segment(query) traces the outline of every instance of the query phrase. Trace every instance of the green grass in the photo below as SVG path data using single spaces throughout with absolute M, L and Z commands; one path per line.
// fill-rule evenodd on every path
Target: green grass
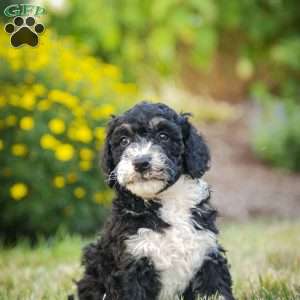
M 234 282 L 234 290 L 238 299 L 245 300 L 255 299 L 270 300 L 287 300 L 300 299 L 300 222 L 274 221 L 269 223 L 263 222 L 244 224 L 231 223 L 221 225 L 221 241 L 227 250 Z M 68 294 L 74 292 L 74 285 L 73 281 L 79 278 L 82 271 L 79 265 L 81 248 L 88 241 L 78 238 L 80 237 L 58 237 L 49 241 L 40 241 L 38 245 L 32 248 L 25 242 L 21 242 L 16 248 L 0 248 L 0 300 L 14 300 L 65 299 Z

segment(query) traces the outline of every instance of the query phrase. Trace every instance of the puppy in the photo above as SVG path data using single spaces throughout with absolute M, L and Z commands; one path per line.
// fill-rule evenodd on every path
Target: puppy
M 203 139 L 189 122 L 187 114 L 178 114 L 166 105 L 143 102 L 119 116 L 115 117 L 109 122 L 103 157 L 103 170 L 107 176 L 108 184 L 116 190 L 116 197 L 113 201 L 111 215 L 98 241 L 89 245 L 85 250 L 83 257 L 83 263 L 85 270 L 83 278 L 77 283 L 79 300 L 171 300 L 180 299 L 191 300 L 201 296 L 205 298 L 212 295 L 218 295 L 220 299 L 233 300 L 231 278 L 223 248 L 217 243 L 216 210 L 209 205 L 210 191 L 208 185 L 201 178 L 208 169 L 210 159 L 209 150 Z

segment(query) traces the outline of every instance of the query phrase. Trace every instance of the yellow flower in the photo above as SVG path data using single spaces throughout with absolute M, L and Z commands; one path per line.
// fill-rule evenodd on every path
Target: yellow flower
M 92 165 L 90 161 L 81 161 L 79 164 L 81 170 L 83 171 L 87 171 L 91 169 L 92 167 Z
M 102 118 L 107 118 L 111 116 L 114 112 L 115 110 L 113 106 L 109 104 L 107 104 L 95 109 L 91 112 L 91 116 L 95 119 Z
M 2 96 L 0 96 L 0 107 L 4 107 L 6 104 L 6 99 Z
M 133 84 L 127 84 L 119 82 L 117 84 L 116 82 L 113 88 L 116 92 L 122 95 L 127 94 L 135 94 L 137 91 L 137 89 L 135 85 Z
M 43 111 L 45 111 L 49 109 L 51 105 L 51 104 L 50 100 L 46 99 L 39 101 L 37 105 L 38 110 Z
M 58 160 L 63 161 L 67 161 L 72 159 L 74 155 L 74 149 L 72 145 L 70 144 L 60 144 L 55 150 L 55 156 Z
M 84 107 L 75 107 L 74 109 L 73 107 L 72 113 L 73 113 L 75 117 L 80 118 L 84 117 L 85 113 L 84 109 L 82 108 Z
M 82 160 L 86 160 L 88 161 L 93 159 L 94 157 L 94 153 L 91 149 L 87 148 L 82 148 L 80 151 L 80 157 Z
M 97 204 L 101 204 L 102 203 L 104 198 L 103 197 L 102 193 L 100 192 L 96 192 L 95 194 L 94 192 L 93 198 L 94 202 L 99 203 Z
M 39 84 L 35 84 L 33 87 L 33 89 L 36 95 L 40 96 L 44 94 L 45 94 L 46 90 L 46 89 L 43 85 Z
M 53 135 L 47 134 L 43 134 L 40 140 L 40 144 L 42 148 L 47 149 L 54 149 L 59 145 L 59 141 L 52 136 Z
M 102 191 L 101 196 L 99 195 L 96 196 L 94 193 L 94 202 L 104 204 L 102 205 L 107 205 L 111 203 L 111 198 L 112 200 L 113 195 L 111 191 L 107 190 L 108 191 Z M 100 195 L 100 192 L 99 193 Z
M 82 74 L 78 73 L 73 72 L 75 71 L 66 70 L 63 72 L 63 76 L 66 81 L 76 81 L 80 80 L 80 79 L 82 76 Z
M 27 146 L 24 144 L 14 144 L 12 147 L 11 151 L 13 155 L 18 156 L 24 156 L 28 151 Z
M 72 126 L 70 126 L 67 132 L 68 137 L 72 140 L 76 140 L 77 132 L 76 127 Z
M 20 104 L 20 99 L 21 99 L 19 95 L 13 94 L 10 95 L 9 104 L 11 104 L 13 106 L 19 106 Z
M 15 184 L 11 186 L 10 190 L 10 194 L 13 199 L 17 201 L 20 200 L 25 197 L 28 193 L 28 187 L 23 183 L 15 183 Z
M 65 130 L 65 124 L 63 120 L 58 118 L 53 118 L 55 119 L 50 120 L 48 124 L 49 129 L 54 133 L 56 134 L 60 134 L 64 132 Z
M 116 66 L 108 64 L 103 64 L 102 68 L 104 75 L 110 77 L 114 79 L 117 79 L 120 75 L 120 71 Z
M 95 127 L 94 133 L 95 137 L 100 141 L 103 142 L 105 138 L 105 129 L 102 127 L 97 127 L 96 129 Z
M 74 173 L 69 173 L 67 176 L 67 181 L 68 183 L 72 183 L 76 182 L 77 178 L 77 175 Z
M 20 121 L 20 128 L 24 130 L 31 130 L 34 126 L 34 121 L 32 117 L 28 116 L 27 117 L 23 117 Z
M 49 99 L 57 103 L 59 103 L 69 108 L 73 108 L 77 106 L 78 104 L 78 98 L 66 92 L 58 90 L 53 90 L 48 94 Z
M 22 99 L 22 107 L 23 107 L 30 110 L 34 107 L 36 101 L 33 93 L 32 92 L 29 92 L 25 93 Z
M 14 126 L 17 122 L 17 117 L 14 115 L 8 115 L 5 120 L 6 120 L 6 125 L 9 126 Z
M 77 122 L 76 123 L 70 124 L 68 131 L 68 137 L 73 140 L 79 141 L 84 143 L 88 143 L 92 141 L 93 137 L 92 131 L 91 130 L 83 120 L 79 119 L 75 121 Z
M 76 139 L 84 143 L 88 143 L 92 141 L 93 137 L 92 133 L 89 127 L 88 127 L 84 125 L 79 127 L 76 133 Z
M 0 140 L 0 149 L 1 151 L 4 147 L 4 143 L 3 140 Z
M 17 71 L 22 68 L 20 61 L 10 61 L 11 68 L 15 71 Z
M 75 188 L 73 192 L 75 196 L 76 197 L 80 199 L 82 199 L 86 194 L 86 192 L 84 188 L 82 187 L 78 187 L 76 188 Z
M 63 188 L 65 185 L 65 180 L 63 176 L 57 176 L 55 177 L 54 177 L 53 181 L 53 185 L 57 188 Z

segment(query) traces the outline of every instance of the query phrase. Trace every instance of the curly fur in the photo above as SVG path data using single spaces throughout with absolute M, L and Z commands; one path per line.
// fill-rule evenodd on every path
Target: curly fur
M 203 139 L 189 122 L 187 114 L 178 114 L 166 105 L 142 102 L 120 116 L 112 118 L 108 126 L 106 142 L 103 150 L 102 165 L 109 185 L 115 189 L 117 195 L 113 201 L 111 216 L 107 222 L 99 239 L 85 248 L 82 262 L 85 268 L 83 278 L 77 283 L 79 300 L 174 300 L 181 296 L 186 300 L 192 300 L 199 296 L 219 295 L 225 300 L 234 300 L 231 289 L 231 279 L 224 251 L 217 241 L 216 212 L 209 203 L 210 193 L 208 186 L 200 177 L 208 170 L 210 158 L 209 150 Z M 142 160 L 143 169 L 139 168 Z

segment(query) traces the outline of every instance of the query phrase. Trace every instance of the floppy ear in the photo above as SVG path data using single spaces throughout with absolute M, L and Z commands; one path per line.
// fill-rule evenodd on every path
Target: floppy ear
M 102 152 L 101 166 L 104 174 L 107 178 L 108 185 L 111 187 L 113 186 L 114 182 L 114 180 L 110 175 L 113 170 L 115 166 L 114 165 L 112 153 L 111 148 L 111 139 L 110 139 L 112 131 L 111 127 L 110 127 L 107 132 L 107 134 Z
M 183 131 L 184 146 L 184 150 L 183 157 L 185 170 L 187 174 L 194 178 L 199 178 L 203 176 L 205 172 L 209 169 L 210 157 L 210 153 L 208 147 L 200 134 L 198 134 L 196 128 L 189 123 L 188 118 L 188 114 L 182 114 L 183 119 L 183 123 L 182 127 Z

